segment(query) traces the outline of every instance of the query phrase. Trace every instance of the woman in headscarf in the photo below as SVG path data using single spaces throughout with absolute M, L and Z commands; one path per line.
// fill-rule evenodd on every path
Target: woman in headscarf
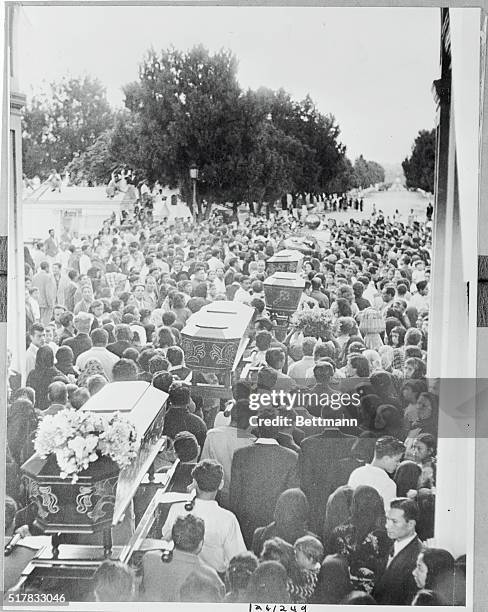
M 338 604 L 353 590 L 346 560 L 339 555 L 328 555 L 322 563 L 316 588 L 311 603 L 318 604 Z
M 384 503 L 377 490 L 369 486 L 358 486 L 353 493 L 350 520 L 335 528 L 331 545 L 333 552 L 342 555 L 348 562 L 352 585 L 356 589 L 371 593 L 375 580 L 384 568 L 391 542 L 386 534 Z
M 56 352 L 56 360 L 55 367 L 61 372 L 67 376 L 71 375 L 77 378 L 79 374 L 78 369 L 74 365 L 74 354 L 70 346 L 64 345 L 60 346 Z
M 344 485 L 337 488 L 329 497 L 326 506 L 325 517 L 323 527 L 322 540 L 326 552 L 331 551 L 331 539 L 334 529 L 338 526 L 349 521 L 353 490 L 349 485 Z
M 455 568 L 455 561 L 452 555 L 447 550 L 435 548 L 427 548 L 418 555 L 416 566 L 412 573 L 414 577 L 416 584 L 419 589 L 428 591 L 434 595 L 435 603 L 430 605 L 454 606 L 455 584 L 454 578 Z
M 94 375 L 100 375 L 106 378 L 104 370 L 99 360 L 95 359 L 90 359 L 85 365 L 80 374 L 78 380 L 78 387 L 86 387 L 89 378 Z
M 309 510 L 309 504 L 304 492 L 297 488 L 285 490 L 279 497 L 276 504 L 274 515 L 274 521 L 267 526 L 257 528 L 254 533 L 251 547 L 254 553 L 258 556 L 261 554 L 265 540 L 275 537 L 279 537 L 292 545 L 300 537 L 307 535 L 314 535 L 308 530 Z
M 376 371 L 370 378 L 370 382 L 374 390 L 373 392 L 380 397 L 382 404 L 391 404 L 400 409 L 399 395 L 393 381 L 392 375 L 385 371 Z
M 382 404 L 377 408 L 375 420 L 375 431 L 382 436 L 392 436 L 400 440 L 404 440 L 405 436 L 402 420 L 400 413 L 396 407 L 390 404 Z
M 49 386 L 57 376 L 64 376 L 54 365 L 54 354 L 50 346 L 44 345 L 38 349 L 35 367 L 29 374 L 27 378 L 26 385 L 35 389 L 35 409 L 44 410 L 49 407 L 48 390 Z
M 33 444 L 33 436 L 37 428 L 38 422 L 38 417 L 32 403 L 25 396 L 17 399 L 9 406 L 7 413 L 7 436 L 8 448 L 12 457 L 18 466 L 19 466 L 32 455 L 34 451 Z
M 246 598 L 248 602 L 265 603 L 265 602 L 282 603 L 289 603 L 290 600 L 287 587 L 287 573 L 282 564 L 276 561 L 263 561 L 251 575 L 248 585 Z
M 394 477 L 394 479 L 397 485 L 397 493 L 398 497 L 407 497 L 408 491 L 417 491 L 419 483 L 419 478 L 421 474 L 421 467 L 413 461 L 407 460 L 401 462 L 396 471 Z

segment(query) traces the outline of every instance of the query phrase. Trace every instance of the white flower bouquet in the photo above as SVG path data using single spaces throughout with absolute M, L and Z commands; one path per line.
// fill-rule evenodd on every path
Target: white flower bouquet
M 55 455 L 60 471 L 60 477 L 65 478 L 71 477 L 74 484 L 78 479 L 78 473 L 86 469 L 101 456 L 108 456 L 122 469 L 130 464 L 136 456 L 140 442 L 133 424 L 119 413 L 114 413 L 108 417 L 93 414 L 87 411 L 78 411 L 65 409 L 54 415 L 48 415 L 44 417 L 38 427 L 34 443 L 35 451 L 44 459 L 51 454 Z

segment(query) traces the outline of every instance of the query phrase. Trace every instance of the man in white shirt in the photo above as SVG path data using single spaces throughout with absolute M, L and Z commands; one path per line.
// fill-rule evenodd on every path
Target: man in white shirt
M 106 330 L 101 328 L 97 328 L 92 331 L 90 335 L 93 344 L 92 348 L 80 354 L 76 361 L 76 367 L 81 370 L 85 367 L 89 360 L 94 359 L 99 361 L 109 382 L 113 381 L 112 371 L 114 364 L 119 361 L 119 357 L 106 348 L 108 343 L 109 336 Z
M 234 296 L 233 300 L 240 303 L 250 304 L 252 299 L 251 295 L 249 291 L 251 284 L 250 278 L 247 276 L 243 276 L 240 281 L 240 286 L 237 290 Z
M 312 337 L 305 337 L 302 343 L 303 358 L 289 366 L 288 375 L 295 380 L 298 385 L 303 385 L 305 380 L 307 379 L 307 372 L 316 365 L 313 355 L 317 340 Z
M 192 486 L 196 491 L 196 497 L 194 507 L 191 513 L 205 522 L 205 532 L 203 545 L 199 556 L 202 561 L 220 573 L 225 573 L 230 561 L 235 555 L 245 552 L 246 548 L 236 516 L 230 511 L 220 507 L 215 500 L 216 494 L 223 485 L 224 470 L 218 462 L 207 459 L 197 464 L 192 472 L 193 482 Z M 170 540 L 173 526 L 177 518 L 188 514 L 184 502 L 173 504 L 170 508 L 168 516 L 162 530 L 162 540 Z
M 82 251 L 82 254 L 79 260 L 80 275 L 85 275 L 89 272 L 87 271 L 92 267 L 92 263 L 91 263 L 89 246 L 85 244 L 81 247 Z
M 222 465 L 224 473 L 224 482 L 220 494 L 220 502 L 222 506 L 227 507 L 229 502 L 230 481 L 232 461 L 235 450 L 251 445 L 255 440 L 255 436 L 250 433 L 250 427 L 249 420 L 254 413 L 249 407 L 249 400 L 242 399 L 235 402 L 230 413 L 230 425 L 217 426 L 207 431 L 207 436 L 203 448 L 201 456 L 202 459 L 211 459 L 218 462 Z
M 212 251 L 212 255 L 208 261 L 207 260 L 208 269 L 214 271 L 220 268 L 224 269 L 224 263 L 221 259 L 220 256 L 221 254 L 219 249 L 213 249 Z
M 46 345 L 46 334 L 45 329 L 43 325 L 39 323 L 35 323 L 30 330 L 31 342 L 26 352 L 26 377 L 34 369 L 36 361 L 37 352 L 40 347 Z
M 389 510 L 391 501 L 397 497 L 397 487 L 395 481 L 390 478 L 389 474 L 393 474 L 398 466 L 405 451 L 405 446 L 402 442 L 391 436 L 386 436 L 376 440 L 374 457 L 372 463 L 356 468 L 351 474 L 349 478 L 348 485 L 354 489 L 361 485 L 371 486 L 376 489 L 383 499 L 386 513 Z
M 417 292 L 413 294 L 408 303 L 409 308 L 415 308 L 419 311 L 429 309 L 430 301 L 428 294 L 428 285 L 427 281 L 423 280 L 416 283 Z

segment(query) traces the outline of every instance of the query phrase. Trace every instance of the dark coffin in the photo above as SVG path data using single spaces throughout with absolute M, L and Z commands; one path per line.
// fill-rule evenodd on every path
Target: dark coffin
M 266 261 L 266 270 L 269 276 L 277 272 L 284 272 L 299 273 L 301 272 L 302 264 L 304 257 L 303 253 L 297 250 L 287 249 L 282 249 Z
M 81 410 L 107 414 L 117 411 L 122 412 L 134 425 L 141 440 L 139 452 L 132 464 L 122 470 L 108 457 L 101 457 L 86 470 L 78 474 L 78 481 L 73 485 L 70 478 L 64 479 L 59 476 L 59 469 L 55 456 L 51 455 L 45 459 L 36 454 L 22 465 L 23 477 L 27 487 L 29 498 L 37 507 L 37 525 L 47 533 L 95 533 L 119 523 L 142 479 L 152 463 L 161 446 L 162 434 L 167 394 L 153 387 L 147 382 L 133 381 L 110 383 L 103 388 L 83 406 Z
M 181 345 L 185 355 L 185 362 L 192 370 L 209 371 L 229 371 L 233 369 L 237 358 L 241 353 L 240 348 L 245 343 L 247 329 L 254 313 L 254 309 L 244 304 L 230 301 L 217 301 L 207 305 L 190 317 L 181 333 L 182 338 Z
M 267 309 L 275 313 L 288 316 L 296 312 L 298 307 L 305 284 L 303 279 L 292 273 L 281 272 L 277 272 L 264 281 L 264 287 L 265 301 Z

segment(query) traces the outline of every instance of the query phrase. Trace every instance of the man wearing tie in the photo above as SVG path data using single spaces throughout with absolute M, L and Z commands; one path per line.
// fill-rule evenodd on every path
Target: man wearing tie
M 415 501 L 405 498 L 397 498 L 392 501 L 387 516 L 386 525 L 388 537 L 393 540 L 393 546 L 385 569 L 375 586 L 372 594 L 378 604 L 387 605 L 410 605 L 418 589 L 412 576 L 412 572 L 416 565 L 417 557 L 423 546 L 416 533 L 416 525 L 419 510 Z

